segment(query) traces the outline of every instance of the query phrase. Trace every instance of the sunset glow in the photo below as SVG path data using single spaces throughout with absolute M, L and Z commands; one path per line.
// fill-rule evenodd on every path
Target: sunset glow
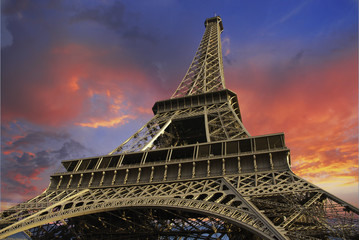
M 133 116 L 129 116 L 125 115 L 127 116 L 122 116 L 114 119 L 108 120 L 107 121 L 103 120 L 98 121 L 94 120 L 89 123 L 77 123 L 77 125 L 84 127 L 96 128 L 101 127 L 113 127 L 117 125 L 120 125 L 125 124 L 129 121 L 127 119 L 135 118 Z
M 106 154 L 121 144 L 153 116 L 152 107 L 155 102 L 170 98 L 188 69 L 205 29 L 203 25 L 204 20 L 216 13 L 222 17 L 224 28 L 222 35 L 223 58 L 226 87 L 237 94 L 244 126 L 252 136 L 280 132 L 284 132 L 287 147 L 291 150 L 292 172 L 356 206 L 359 206 L 358 125 L 358 2 L 337 0 L 331 1 L 225 1 L 220 3 L 216 1 L 135 1 L 49 1 L 3 0 L 2 5 L 2 63 L 1 113 L 2 119 L 1 210 L 40 194 L 48 185 L 50 175 L 59 167 L 62 160 Z

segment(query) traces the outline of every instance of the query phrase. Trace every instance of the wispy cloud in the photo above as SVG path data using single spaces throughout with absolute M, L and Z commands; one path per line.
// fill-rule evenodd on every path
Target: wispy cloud
M 310 2 L 308 1 L 302 1 L 298 6 L 293 9 L 285 15 L 280 18 L 277 22 L 278 23 L 283 23 L 287 21 L 293 17 L 299 14 L 299 12 Z
M 101 127 L 113 127 L 127 123 L 129 119 L 133 119 L 136 117 L 128 115 L 124 115 L 124 116 L 117 117 L 112 119 L 104 120 L 100 120 L 92 119 L 90 122 L 86 123 L 77 123 L 75 124 L 84 127 L 96 128 Z
M 287 22 L 295 17 L 300 14 L 301 11 L 307 6 L 310 1 L 303 1 L 299 2 L 297 6 L 296 6 L 288 12 L 278 18 L 273 20 L 267 25 L 263 31 L 264 34 L 267 34 L 272 31 L 272 29 L 277 27 L 279 25 L 287 23 Z

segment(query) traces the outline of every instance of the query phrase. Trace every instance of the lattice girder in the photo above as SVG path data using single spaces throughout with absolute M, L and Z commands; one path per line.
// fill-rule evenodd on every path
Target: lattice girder
M 55 237 L 86 239 L 139 239 L 147 237 L 154 239 L 172 238 L 211 239 L 225 238 L 248 239 L 359 239 L 359 209 L 295 175 L 291 170 L 290 153 L 285 144 L 283 133 L 251 137 L 243 125 L 236 94 L 225 88 L 220 35 L 223 30 L 221 17 L 206 19 L 206 30 L 193 60 L 185 76 L 171 99 L 156 102 L 152 109 L 155 116 L 111 153 L 107 155 L 63 161 L 63 169 L 52 175 L 48 189 L 37 197 L 1 213 L 0 224 L 0 239 L 21 231 L 35 239 L 51 239 Z
M 80 216 L 124 208 L 126 209 L 139 207 L 152 208 L 172 208 L 201 213 L 219 218 L 236 224 L 267 239 L 284 239 L 278 229 L 271 224 L 263 215 L 259 217 L 260 213 L 253 210 L 253 206 L 237 193 L 232 191 L 227 182 L 223 179 L 213 179 L 211 180 L 180 182 L 174 183 L 170 186 L 163 184 L 143 186 L 132 186 L 116 188 L 100 189 L 85 189 L 70 197 L 61 201 L 53 206 L 49 207 L 6 228 L 2 229 L 0 233 L 4 237 L 12 234 L 13 231 L 22 231 L 43 225 L 47 223 Z
M 250 201 L 258 207 L 274 224 L 287 230 L 287 236 L 293 239 L 322 239 L 325 237 L 331 238 L 354 239 L 359 236 L 359 209 L 335 197 L 329 193 L 310 183 L 300 178 L 290 171 L 279 173 L 266 173 L 250 175 L 240 177 L 228 177 L 230 183 L 241 193 L 245 196 L 249 196 Z M 261 181 L 266 178 L 268 181 Z M 274 176 L 270 179 L 270 175 Z
M 206 141 L 208 142 L 231 139 L 241 138 L 250 136 L 242 123 L 236 95 L 232 92 L 228 90 L 223 90 L 219 92 L 207 93 L 164 101 L 157 102 L 152 109 L 156 115 L 133 135 L 109 154 L 124 152 L 137 152 L 152 149 L 156 149 L 186 144 L 182 141 L 184 136 L 173 127 L 175 121 L 184 121 L 194 119 L 201 119 L 192 130 L 204 127 L 202 135 L 204 135 L 203 139 L 192 139 L 193 143 Z
M 206 20 L 206 29 L 195 56 L 187 72 L 176 91 L 172 96 L 172 98 L 176 98 L 186 96 L 221 90 L 225 88 L 223 69 L 223 65 L 220 34 L 223 30 L 222 21 L 220 17 L 215 17 Z
M 253 219 L 258 219 L 258 213 L 262 212 L 267 223 L 266 228 L 273 227 L 282 235 L 286 233 L 289 239 L 321 239 L 317 236 L 328 236 L 343 237 L 347 239 L 359 233 L 358 226 L 358 209 L 332 198 L 330 194 L 287 171 L 281 172 L 259 172 L 255 174 L 242 174 L 238 176 L 227 176 L 227 180 L 215 178 L 189 181 L 179 181 L 170 183 L 156 184 L 133 185 L 128 187 L 87 189 L 82 191 L 71 191 L 71 198 L 57 198 L 58 202 L 47 208 L 12 226 L 10 232 L 33 228 L 35 224 L 49 222 L 118 209 L 127 209 L 133 207 L 144 207 L 150 209 L 158 207 L 178 208 L 190 211 L 206 213 L 227 221 L 242 221 L 239 225 L 253 232 L 247 225 L 259 223 Z M 247 212 L 250 206 L 259 211 Z M 46 198 L 51 199 L 52 193 L 48 193 Z M 46 197 L 36 198 L 41 202 Z M 281 189 L 278 192 L 272 189 Z M 232 220 L 235 215 L 237 220 Z M 63 192 L 57 192 L 60 196 Z M 335 218 L 335 222 L 330 221 Z M 265 225 L 262 221 L 261 226 Z M 339 220 L 341 224 L 337 225 Z
M 248 239 L 252 234 L 244 229 L 236 228 L 233 224 L 219 220 L 221 219 L 196 214 L 195 217 L 192 212 L 178 211 L 171 209 L 154 209 L 134 208 L 125 212 L 121 210 L 114 211 L 95 214 L 88 216 L 79 217 L 70 219 L 69 224 L 81 226 L 82 231 L 77 235 L 82 237 L 82 239 L 137 239 L 141 238 L 146 239 L 225 239 Z M 119 223 L 120 227 L 114 228 L 112 222 Z M 101 219 L 102 224 L 96 219 Z M 141 222 L 144 224 L 137 224 Z

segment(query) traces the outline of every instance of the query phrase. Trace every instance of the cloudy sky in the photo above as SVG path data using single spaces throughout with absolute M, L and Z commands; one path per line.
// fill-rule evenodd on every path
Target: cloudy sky
M 1 0 L 1 197 L 2 209 L 35 196 L 43 191 L 48 185 L 50 176 L 58 167 L 62 160 L 109 153 L 152 117 L 151 108 L 155 101 L 169 98 L 185 75 L 204 32 L 204 20 L 217 14 L 222 17 L 224 28 L 222 39 L 226 87 L 238 94 L 243 121 L 251 135 L 285 132 L 287 146 L 291 149 L 292 168 L 295 173 L 358 207 L 358 0 L 352 0 L 232 0 L 138 0 L 134 1 L 48 0 Z

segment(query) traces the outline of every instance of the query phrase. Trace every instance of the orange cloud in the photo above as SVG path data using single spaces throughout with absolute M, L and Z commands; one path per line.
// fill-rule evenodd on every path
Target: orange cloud
M 153 112 L 151 108 L 138 107 L 136 108 L 137 112 L 138 112 L 142 114 L 154 115 L 153 114 Z
M 78 88 L 80 88 L 78 84 L 79 78 L 74 76 L 75 77 L 72 77 L 69 83 L 69 86 L 72 91 L 76 91 L 80 89 Z
M 5 155 L 9 155 L 13 153 L 16 153 L 20 155 L 23 153 L 21 150 L 15 149 L 10 149 L 8 150 L 4 150 L 1 152 Z
M 75 124 L 84 127 L 96 128 L 101 127 L 114 127 L 120 125 L 122 125 L 128 122 L 128 119 L 133 119 L 136 117 L 129 115 L 126 115 L 118 117 L 108 120 L 97 120 L 93 119 L 90 123 L 77 123 Z
M 247 66 L 235 67 L 229 75 L 231 79 L 241 79 L 241 82 L 229 82 L 228 87 L 238 93 L 243 121 L 248 131 L 253 135 L 257 135 L 284 131 L 287 145 L 291 150 L 292 167 L 294 172 L 318 185 L 323 186 L 334 191 L 339 191 L 341 187 L 346 186 L 345 190 L 350 191 L 354 194 L 358 192 L 358 104 L 357 100 L 358 92 L 357 54 L 347 53 L 336 59 L 329 59 L 323 62 L 310 65 L 299 65 L 281 69 L 273 73 L 270 67 L 262 65 L 263 59 L 258 61 L 252 60 Z
M 96 104 L 92 98 L 94 94 L 104 95 L 116 99 L 122 98 L 126 95 L 127 104 L 131 103 L 133 98 L 139 93 L 139 86 L 143 89 L 151 89 L 155 88 L 141 67 L 130 61 L 125 61 L 121 59 L 126 57 L 120 49 L 110 49 L 98 47 L 82 45 L 70 44 L 71 45 L 56 46 L 48 53 L 44 53 L 43 62 L 34 62 L 31 69 L 17 72 L 12 76 L 16 81 L 12 82 L 8 81 L 9 86 L 7 86 L 8 92 L 16 92 L 16 94 L 4 94 L 2 114 L 2 118 L 4 122 L 10 121 L 21 118 L 33 123 L 56 126 L 77 122 L 84 122 L 86 118 L 92 118 L 96 117 L 96 112 L 91 108 Z M 121 55 L 121 58 L 109 61 L 108 58 L 114 58 Z M 118 67 L 118 61 L 123 61 Z M 20 84 L 23 88 L 17 88 Z

